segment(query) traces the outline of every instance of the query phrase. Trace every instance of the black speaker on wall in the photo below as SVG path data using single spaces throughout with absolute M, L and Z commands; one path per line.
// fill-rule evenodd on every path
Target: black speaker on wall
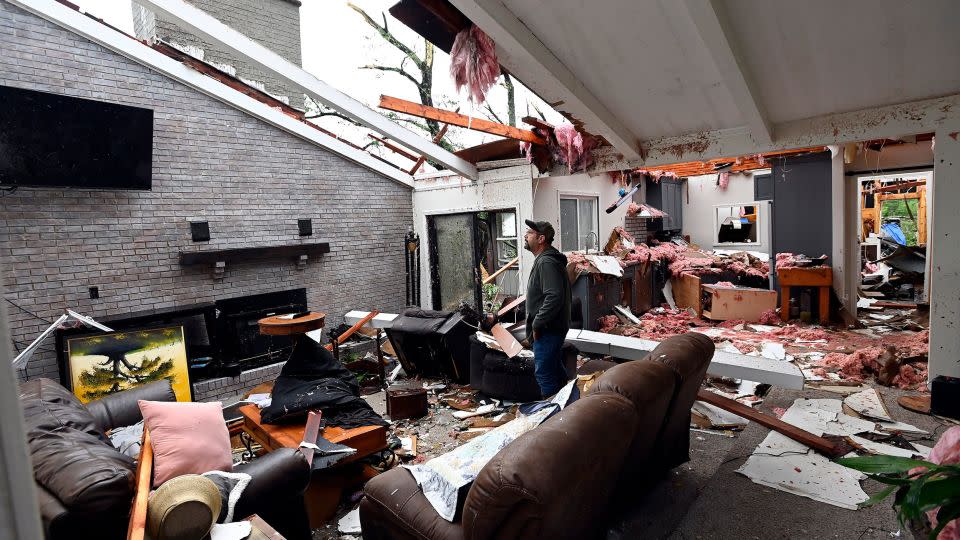
M 312 223 L 312 219 L 299 219 L 298 224 L 299 236 L 310 236 L 313 234 Z
M 190 225 L 192 241 L 197 242 L 206 241 L 210 240 L 209 222 L 203 221 L 201 222 L 191 222 Z

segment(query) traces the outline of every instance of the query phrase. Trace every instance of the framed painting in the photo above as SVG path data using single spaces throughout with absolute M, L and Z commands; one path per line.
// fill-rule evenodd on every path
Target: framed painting
M 73 393 L 84 403 L 121 391 L 164 379 L 169 380 L 178 401 L 192 401 L 192 396 L 183 326 L 124 331 L 67 339 L 67 361 L 68 377 Z

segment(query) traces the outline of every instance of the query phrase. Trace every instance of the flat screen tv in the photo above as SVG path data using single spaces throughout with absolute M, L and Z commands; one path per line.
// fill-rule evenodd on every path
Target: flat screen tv
M 0 187 L 68 187 L 86 189 L 132 190 L 149 190 L 151 186 L 153 110 L 4 86 L 0 86 Z

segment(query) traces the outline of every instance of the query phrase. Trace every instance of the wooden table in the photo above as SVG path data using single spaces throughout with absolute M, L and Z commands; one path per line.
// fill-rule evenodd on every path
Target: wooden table
M 281 448 L 299 448 L 304 436 L 305 424 L 274 425 L 261 423 L 261 411 L 254 403 L 241 407 L 240 411 L 244 418 L 243 430 L 268 452 Z M 366 426 L 348 429 L 328 425 L 321 433 L 324 438 L 330 442 L 344 445 L 356 449 L 356 453 L 340 461 L 337 465 L 350 463 L 386 448 L 386 428 L 382 426 Z
M 314 471 L 311 475 L 311 481 L 304 498 L 311 528 L 323 527 L 334 516 L 342 494 L 345 489 L 358 487 L 378 473 L 372 467 L 355 462 L 387 448 L 387 434 L 385 426 L 366 426 L 348 429 L 332 426 L 323 429 L 320 434 L 330 442 L 344 445 L 356 449 L 356 453 L 345 458 L 329 469 Z M 254 403 L 239 408 L 244 418 L 243 431 L 259 444 L 268 452 L 281 448 L 298 448 L 304 437 L 305 424 L 275 425 L 262 423 L 259 409 Z
M 830 289 L 832 285 L 832 267 L 798 267 L 782 268 L 777 270 L 777 277 L 781 292 L 781 319 L 786 322 L 790 317 L 790 287 L 813 287 L 818 288 L 819 322 L 824 325 L 829 322 Z

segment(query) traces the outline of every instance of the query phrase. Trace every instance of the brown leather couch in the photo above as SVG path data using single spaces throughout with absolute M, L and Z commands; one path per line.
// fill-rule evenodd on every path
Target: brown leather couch
M 111 395 L 84 405 L 68 390 L 50 379 L 36 379 L 20 385 L 20 399 L 23 408 L 38 500 L 46 539 L 75 538 L 123 539 L 126 535 L 129 513 L 134 493 L 135 461 L 115 450 L 105 434 L 111 429 L 136 423 L 142 420 L 137 400 L 174 401 L 175 397 L 168 381 L 161 381 Z M 270 453 L 233 469 L 252 476 L 235 509 L 235 520 L 257 513 L 287 538 L 310 539 L 310 532 L 303 503 L 303 494 L 309 481 L 310 470 L 302 453 L 287 449 Z
M 604 535 L 609 517 L 609 502 L 615 490 L 645 477 L 655 477 L 688 459 L 690 410 L 715 348 L 708 337 L 693 333 L 667 339 L 644 359 L 617 365 L 602 374 L 583 397 L 503 449 L 484 467 L 462 500 L 463 506 L 455 522 L 447 522 L 436 513 L 408 471 L 399 467 L 368 481 L 359 510 L 364 540 L 395 539 L 586 538 Z

